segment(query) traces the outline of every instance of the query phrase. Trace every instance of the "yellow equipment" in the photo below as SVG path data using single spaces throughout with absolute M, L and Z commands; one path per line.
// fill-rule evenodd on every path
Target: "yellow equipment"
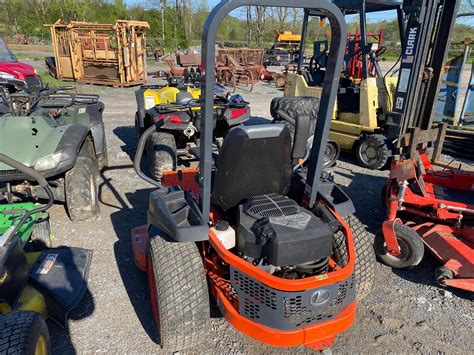
M 362 166 L 373 169 L 380 169 L 385 165 L 390 155 L 382 130 L 385 119 L 385 114 L 390 111 L 398 77 L 372 77 L 358 80 L 345 80 L 346 86 L 344 88 L 344 80 L 341 80 L 337 102 L 333 116 L 329 138 L 338 143 L 342 151 L 353 151 Z M 308 84 L 307 76 L 299 74 L 289 74 L 284 96 L 303 96 L 320 97 L 323 86 Z

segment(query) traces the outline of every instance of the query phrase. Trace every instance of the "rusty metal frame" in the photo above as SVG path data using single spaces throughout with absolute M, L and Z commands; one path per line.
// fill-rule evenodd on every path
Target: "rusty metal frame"
M 53 48 L 56 64 L 56 75 L 58 79 L 67 80 L 73 80 L 86 83 L 119 86 L 128 86 L 146 83 L 147 76 L 146 63 L 146 35 L 145 30 L 150 28 L 147 22 L 139 21 L 117 20 L 115 24 L 103 24 L 72 21 L 67 24 L 59 20 L 53 24 L 45 26 L 50 28 Z

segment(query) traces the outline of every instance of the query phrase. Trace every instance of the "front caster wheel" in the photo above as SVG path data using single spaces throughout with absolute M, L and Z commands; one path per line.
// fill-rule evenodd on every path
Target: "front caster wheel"
M 401 253 L 399 256 L 395 256 L 388 253 L 384 237 L 382 233 L 380 233 L 376 236 L 374 245 L 376 254 L 379 260 L 383 263 L 393 268 L 401 269 L 404 268 L 409 268 L 418 265 L 422 259 L 424 254 L 424 245 L 422 239 L 414 230 L 407 226 L 400 224 L 396 224 L 394 227 L 396 237 Z
M 442 266 L 435 269 L 435 278 L 439 285 L 446 288 L 446 284 L 444 282 L 445 280 L 449 280 L 454 278 L 454 272 L 450 269 L 447 268 L 443 266 Z

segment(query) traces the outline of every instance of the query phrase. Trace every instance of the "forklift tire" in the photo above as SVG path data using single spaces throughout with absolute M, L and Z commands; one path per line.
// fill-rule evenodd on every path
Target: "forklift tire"
M 376 259 L 373 247 L 373 234 L 369 233 L 357 217 L 353 215 L 349 215 L 345 219 L 352 232 L 354 242 L 356 258 L 355 269 L 354 273 L 357 291 L 356 292 L 357 300 L 362 300 L 370 294 L 374 283 L 376 271 Z M 343 266 L 347 264 L 348 260 L 344 233 L 341 230 L 334 235 L 333 242 L 333 251 L 337 264 Z
M 386 139 L 383 135 L 377 134 L 371 134 L 363 137 L 356 143 L 355 148 L 355 154 L 357 159 L 359 163 L 362 167 L 374 170 L 378 170 L 383 168 L 387 163 L 390 156 L 390 153 L 386 143 Z
M 52 237 L 50 221 L 48 219 L 44 219 L 36 222 L 36 223 L 31 235 L 31 241 L 36 251 L 44 250 L 48 248 L 53 248 L 52 241 Z
M 401 255 L 397 257 L 392 255 L 387 252 L 385 241 L 382 233 L 378 233 L 375 239 L 374 246 L 377 257 L 381 262 L 390 267 L 400 269 L 413 267 L 419 264 L 423 258 L 424 254 L 424 246 L 422 238 L 414 230 L 407 226 L 400 224 L 395 224 L 394 228 L 397 240 L 401 251 Z
M 0 354 L 7 354 L 46 355 L 51 353 L 50 337 L 46 322 L 39 313 L 30 311 L 14 311 L 0 316 Z
M 165 132 L 156 132 L 148 139 L 147 146 L 147 152 L 150 175 L 159 182 L 164 172 L 174 170 L 177 165 L 177 151 L 175 138 L 171 133 Z
M 69 216 L 72 221 L 90 221 L 95 219 L 98 215 L 100 211 L 97 182 L 98 178 L 98 170 L 97 166 L 90 157 L 83 156 L 79 156 L 74 167 L 65 174 L 65 183 L 66 205 Z
M 333 141 L 329 140 L 326 145 L 326 146 L 324 154 L 324 158 L 323 167 L 331 167 L 335 166 L 340 154 L 340 145 L 335 141 Z
M 207 282 L 202 260 L 196 244 L 192 242 L 177 242 L 161 235 L 157 235 L 150 239 L 147 258 L 147 277 L 153 318 L 159 338 L 159 343 L 165 352 L 172 352 L 190 349 L 207 342 L 208 334 L 210 327 L 210 306 Z

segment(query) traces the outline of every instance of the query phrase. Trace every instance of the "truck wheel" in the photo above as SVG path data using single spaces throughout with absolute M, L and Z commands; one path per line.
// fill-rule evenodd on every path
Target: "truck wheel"
M 90 157 L 79 156 L 74 167 L 65 174 L 65 186 L 66 204 L 70 219 L 75 222 L 78 221 L 89 221 L 95 219 L 98 215 L 100 211 L 97 182 L 98 176 L 98 171 L 97 166 Z
M 164 172 L 174 170 L 177 165 L 177 151 L 175 138 L 171 133 L 165 132 L 156 132 L 148 139 L 147 146 L 147 153 L 150 172 L 151 176 L 156 180 L 160 180 Z
M 352 231 L 355 249 L 356 261 L 354 272 L 357 290 L 356 295 L 358 300 L 362 300 L 370 293 L 374 283 L 376 269 L 376 258 L 374 253 L 373 244 L 374 239 L 373 234 L 369 233 L 357 217 L 353 215 L 349 215 L 345 219 Z M 346 265 L 348 261 L 346 245 L 345 244 L 345 237 L 342 231 L 338 231 L 333 238 L 333 251 L 337 263 L 342 266 Z
M 386 139 L 383 135 L 377 134 L 373 134 L 362 137 L 356 144 L 355 149 L 356 158 L 361 166 L 369 169 L 378 170 L 384 167 L 387 163 L 390 156 L 390 153 L 386 143 Z
M 33 243 L 34 249 L 38 251 L 43 250 L 47 248 L 52 248 L 52 237 L 50 221 L 47 219 L 43 219 L 38 221 L 37 221 L 31 235 L 31 242 Z
M 159 343 L 163 349 L 169 352 L 179 351 L 193 348 L 207 341 L 209 327 L 210 309 L 207 283 L 201 256 L 194 242 L 176 242 L 165 237 L 158 235 L 150 239 L 147 258 L 147 275 L 152 313 L 159 338 Z
M 422 260 L 424 253 L 424 245 L 421 237 L 414 230 L 407 226 L 400 224 L 395 224 L 394 228 L 398 244 L 401 251 L 401 255 L 397 257 L 392 255 L 387 252 L 385 241 L 382 233 L 380 233 L 376 236 L 374 246 L 378 259 L 383 263 L 393 268 L 409 268 L 418 265 Z
M 50 338 L 48 329 L 46 323 L 39 313 L 28 311 L 14 311 L 0 316 L 0 354 L 16 354 L 39 355 L 46 355 L 51 353 Z

